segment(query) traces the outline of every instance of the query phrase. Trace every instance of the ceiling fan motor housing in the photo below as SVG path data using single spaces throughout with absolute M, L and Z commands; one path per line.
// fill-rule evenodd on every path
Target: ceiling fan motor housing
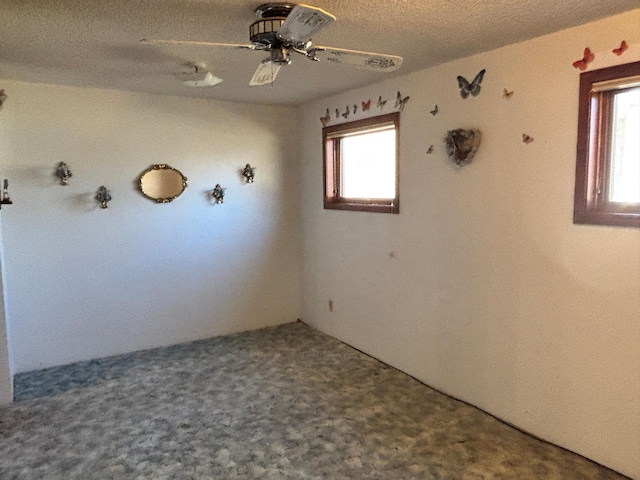
M 250 26 L 250 42 L 259 43 L 269 45 L 279 42 L 276 34 L 285 21 L 287 17 L 296 4 L 288 3 L 267 3 L 259 6 L 255 11 L 258 18 L 259 19 Z
M 286 17 L 275 17 L 271 18 L 261 19 L 250 25 L 250 41 L 254 43 L 259 43 L 267 45 L 271 45 L 278 41 L 276 34 L 286 19 Z

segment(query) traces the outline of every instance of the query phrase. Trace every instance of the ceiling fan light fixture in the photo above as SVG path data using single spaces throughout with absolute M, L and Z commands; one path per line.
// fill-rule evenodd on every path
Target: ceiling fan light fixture
M 270 52 L 270 61 L 276 64 L 282 65 L 286 64 L 287 65 L 292 63 L 290 58 L 288 49 L 283 47 L 279 48 L 273 48 Z

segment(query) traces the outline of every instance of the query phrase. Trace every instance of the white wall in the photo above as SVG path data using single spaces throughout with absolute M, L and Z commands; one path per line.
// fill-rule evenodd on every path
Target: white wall
M 303 108 L 303 196 L 304 320 L 443 391 L 471 403 L 534 434 L 586 456 L 633 477 L 640 478 L 640 229 L 572 225 L 579 72 L 571 66 L 588 45 L 596 54 L 595 66 L 640 60 L 640 9 L 629 13 L 429 69 L 310 104 Z M 374 105 L 380 95 L 389 100 L 385 113 L 392 109 L 397 90 L 411 97 L 401 117 L 400 215 L 323 210 L 321 123 L 323 113 L 371 99 Z M 483 132 L 483 142 L 473 164 L 461 168 L 446 159 L 442 139 L 448 129 L 474 126 Z M 462 100 L 455 77 L 462 75 L 470 80 L 483 68 L 487 70 L 479 97 Z M 622 58 L 615 57 L 610 51 L 624 39 L 632 46 Z M 516 91 L 510 101 L 501 98 L 504 87 Z M 528 146 L 522 142 L 523 132 L 536 139 Z M 438 103 L 440 113 L 433 117 L 429 112 Z M 431 143 L 435 146 L 433 155 L 425 154 Z M 328 309 L 328 300 L 334 300 L 333 314 Z M 361 111 L 350 120 L 364 117 Z M 371 114 L 381 113 L 373 105 Z
M 6 328 L 3 293 L 2 262 L 2 246 L 1 241 L 2 237 L 1 228 L 1 214 L 0 216 L 0 405 L 7 404 L 13 400 L 13 385 L 10 367 L 8 345 L 6 332 Z
M 300 251 L 297 150 L 289 135 L 296 125 L 296 109 L 245 105 L 120 92 L 3 82 L 9 97 L 0 116 L 0 177 L 8 177 L 13 204 L 2 209 L 6 306 L 13 373 L 293 321 L 300 316 Z M 187 177 L 189 185 L 183 195 L 171 203 L 158 205 L 137 192 L 137 178 L 149 165 L 162 163 L 175 167 Z M 59 161 L 67 162 L 73 174 L 68 186 L 60 186 L 53 172 Z M 113 198 L 106 210 L 101 210 L 93 197 L 101 185 L 107 186 Z M 227 188 L 224 205 L 214 205 L 208 195 L 217 182 Z M 256 182 L 246 186 L 240 172 L 247 162 L 256 167 Z

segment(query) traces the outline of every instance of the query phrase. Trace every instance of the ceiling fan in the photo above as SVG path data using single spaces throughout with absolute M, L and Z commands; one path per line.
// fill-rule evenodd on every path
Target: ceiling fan
M 366 52 L 332 47 L 312 46 L 311 37 L 337 19 L 333 15 L 317 7 L 287 3 L 266 3 L 255 9 L 258 20 L 251 24 L 249 30 L 250 44 L 237 44 L 176 40 L 144 39 L 140 42 L 151 45 L 191 45 L 234 48 L 267 51 L 271 55 L 259 64 L 250 82 L 252 86 L 264 85 L 273 83 L 281 67 L 291 63 L 290 53 L 294 52 L 314 61 L 325 61 L 379 71 L 390 72 L 400 67 L 402 60 L 400 56 Z

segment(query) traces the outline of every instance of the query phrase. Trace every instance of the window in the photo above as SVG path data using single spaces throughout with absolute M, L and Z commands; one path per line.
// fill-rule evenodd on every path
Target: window
M 333 209 L 391 213 L 399 213 L 398 155 L 399 149 L 399 112 L 323 128 L 324 160 L 324 208 Z
M 640 227 L 640 61 L 628 64 L 582 73 L 580 79 L 578 135 L 574 213 L 574 223 Z

